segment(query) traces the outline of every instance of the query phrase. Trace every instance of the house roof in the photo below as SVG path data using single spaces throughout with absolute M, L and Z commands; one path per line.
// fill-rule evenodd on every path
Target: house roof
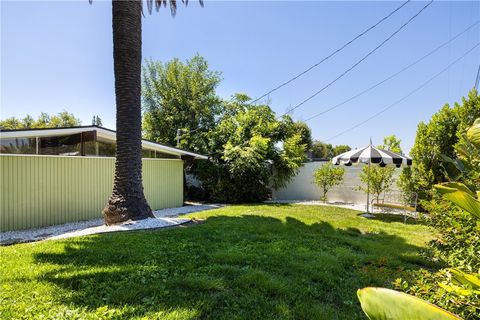
M 93 125 L 91 126 L 78 126 L 74 127 L 52 128 L 21 129 L 15 129 L 11 130 L 5 129 L 0 129 L 0 138 L 19 138 L 40 137 L 44 137 L 61 135 L 74 134 L 91 131 L 96 131 L 97 137 L 114 142 L 116 141 L 116 131 L 102 127 Z M 208 157 L 200 154 L 180 149 L 148 140 L 142 139 L 142 147 L 169 154 L 180 156 L 191 156 L 197 159 L 208 159 Z

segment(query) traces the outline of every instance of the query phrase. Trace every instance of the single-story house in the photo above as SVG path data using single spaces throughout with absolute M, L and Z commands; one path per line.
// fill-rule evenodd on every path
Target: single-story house
M 0 129 L 0 153 L 5 154 L 27 154 L 48 155 L 71 156 L 90 156 L 115 157 L 116 132 L 105 127 L 93 126 L 86 126 L 55 128 L 23 129 L 8 130 Z M 202 159 L 209 159 L 206 156 L 147 140 L 142 139 L 142 158 L 168 158 L 179 159 L 183 158 Z
M 26 229 L 69 222 L 101 218 L 101 212 L 113 188 L 116 139 L 115 131 L 97 126 L 80 126 L 78 127 L 11 130 L 0 130 L 0 220 L 0 231 Z M 142 140 L 143 182 L 146 198 L 153 210 L 182 206 L 184 185 L 183 169 L 185 160 L 209 159 L 203 155 L 147 140 Z

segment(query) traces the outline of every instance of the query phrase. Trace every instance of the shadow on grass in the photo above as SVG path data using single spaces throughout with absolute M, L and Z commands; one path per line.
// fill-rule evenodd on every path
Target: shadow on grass
M 406 220 L 404 215 L 399 213 L 389 213 L 383 212 L 381 213 L 375 213 L 374 212 L 373 217 L 364 218 L 367 219 L 376 220 L 389 223 L 396 222 L 403 223 L 411 225 L 428 225 L 427 221 L 423 218 L 419 218 L 415 219 L 407 216 Z M 359 213 L 358 216 L 361 216 L 365 213 Z
M 383 233 L 363 233 L 356 228 L 336 229 L 324 222 L 308 225 L 290 217 L 285 222 L 274 218 L 250 215 L 239 217 L 216 216 L 208 218 L 202 225 L 165 230 L 112 234 L 74 239 L 60 243 L 65 248 L 62 253 L 44 252 L 35 255 L 35 264 L 55 264 L 57 269 L 44 275 L 38 280 L 52 283 L 59 287 L 58 300 L 62 303 L 86 308 L 93 311 L 102 306 L 124 309 L 123 318 L 139 316 L 152 317 L 157 313 L 173 313 L 177 310 L 190 310 L 193 318 L 212 319 L 291 319 L 365 319 L 356 298 L 356 289 L 366 286 L 391 286 L 391 282 L 406 270 L 416 269 L 425 263 L 418 253 L 418 248 L 406 243 L 403 238 Z

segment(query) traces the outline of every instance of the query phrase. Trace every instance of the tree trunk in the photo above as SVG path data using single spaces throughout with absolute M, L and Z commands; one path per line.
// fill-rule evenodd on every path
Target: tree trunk
M 112 5 L 113 31 L 113 46 L 116 105 L 116 132 L 117 139 L 114 186 L 107 204 L 103 211 L 105 223 L 109 225 L 129 220 L 138 220 L 154 216 L 145 198 L 142 181 L 141 136 L 141 107 L 140 103 L 141 85 L 141 1 L 113 0 Z

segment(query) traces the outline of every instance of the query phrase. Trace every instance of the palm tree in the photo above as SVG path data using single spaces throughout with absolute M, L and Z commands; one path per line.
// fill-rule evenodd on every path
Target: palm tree
M 103 210 L 106 225 L 114 224 L 129 220 L 138 220 L 154 216 L 144 194 L 142 179 L 141 136 L 141 66 L 142 55 L 141 48 L 142 43 L 141 36 L 142 0 L 112 0 L 113 40 L 114 70 L 115 79 L 117 143 L 114 184 L 113 190 L 106 206 Z M 151 13 L 154 2 L 157 10 L 163 5 L 167 4 L 167 0 L 147 0 L 148 11 Z M 175 16 L 177 5 L 175 0 L 169 0 L 172 17 Z

